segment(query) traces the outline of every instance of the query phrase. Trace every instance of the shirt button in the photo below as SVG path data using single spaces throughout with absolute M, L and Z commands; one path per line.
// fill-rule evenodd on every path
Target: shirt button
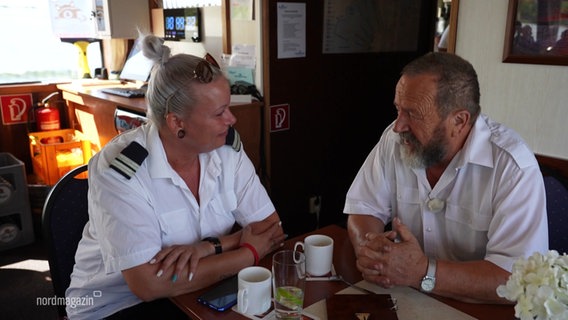
M 426 230 L 427 232 L 431 232 L 432 230 L 429 226 Z

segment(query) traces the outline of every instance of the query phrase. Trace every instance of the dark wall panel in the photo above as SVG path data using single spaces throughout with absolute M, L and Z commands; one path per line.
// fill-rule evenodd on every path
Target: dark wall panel
M 316 228 L 316 216 L 308 214 L 308 200 L 311 195 L 322 196 L 319 226 L 335 223 L 342 224 L 345 218 L 342 212 L 346 192 L 363 161 L 380 136 L 385 127 L 395 119 L 395 110 L 393 106 L 394 90 L 401 68 L 412 59 L 431 50 L 433 35 L 436 0 L 422 1 L 418 51 L 409 52 L 367 53 L 355 54 L 322 54 L 324 0 L 296 1 L 307 3 L 306 58 L 277 59 L 277 27 L 276 4 L 283 1 L 268 0 L 270 54 L 269 105 L 290 104 L 290 130 L 275 132 L 270 135 L 271 153 L 271 172 L 270 176 L 271 196 L 286 227 L 286 231 L 292 235 L 308 231 Z

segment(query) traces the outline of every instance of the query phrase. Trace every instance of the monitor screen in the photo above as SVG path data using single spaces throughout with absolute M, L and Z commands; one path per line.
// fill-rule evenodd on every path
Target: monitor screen
M 154 62 L 143 55 L 142 48 L 142 43 L 141 38 L 136 39 L 128 56 L 125 63 L 120 75 L 121 80 L 131 81 L 135 80 L 144 82 L 148 81 L 151 71 Z

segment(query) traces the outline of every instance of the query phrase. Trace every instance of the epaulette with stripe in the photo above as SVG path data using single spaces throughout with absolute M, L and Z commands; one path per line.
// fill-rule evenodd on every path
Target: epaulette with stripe
M 232 147 L 235 151 L 239 152 L 241 149 L 242 144 L 241 139 L 239 134 L 233 127 L 229 127 L 228 133 L 226 138 L 226 142 L 225 144 Z
M 119 173 L 126 178 L 129 179 L 135 174 L 139 167 L 148 155 L 148 151 L 141 145 L 133 140 L 128 146 L 124 148 L 116 158 L 110 163 L 110 167 Z

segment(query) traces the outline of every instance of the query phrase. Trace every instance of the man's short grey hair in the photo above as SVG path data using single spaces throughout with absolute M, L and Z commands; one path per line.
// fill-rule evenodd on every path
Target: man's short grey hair
M 474 122 L 480 112 L 480 92 L 477 74 L 472 65 L 464 59 L 452 53 L 435 52 L 431 52 L 411 62 L 403 68 L 401 75 L 413 76 L 425 74 L 431 74 L 437 77 L 438 82 L 437 87 L 437 92 L 435 100 L 438 107 L 439 114 L 443 119 L 453 111 L 462 109 L 466 110 L 471 114 L 470 123 Z

